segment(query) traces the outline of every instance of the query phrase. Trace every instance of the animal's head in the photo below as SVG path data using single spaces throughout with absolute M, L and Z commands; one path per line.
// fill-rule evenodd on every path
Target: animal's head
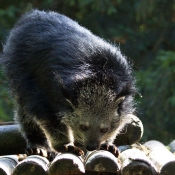
M 109 89 L 104 86 L 94 85 L 84 87 L 80 90 L 80 94 L 78 99 L 78 103 L 77 107 L 72 106 L 73 110 L 74 109 L 72 113 L 66 114 L 62 121 L 72 129 L 75 141 L 79 142 L 88 150 L 94 150 L 99 148 L 101 144 L 107 141 L 113 141 L 115 138 L 117 133 L 117 129 L 120 123 L 120 117 L 117 111 L 120 103 L 126 98 L 124 97 L 117 97 L 116 94 Z

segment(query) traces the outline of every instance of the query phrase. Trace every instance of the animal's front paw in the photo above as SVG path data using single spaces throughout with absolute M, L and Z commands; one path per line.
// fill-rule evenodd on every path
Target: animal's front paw
M 119 151 L 117 147 L 113 144 L 104 143 L 106 144 L 102 144 L 100 147 L 100 150 L 105 150 L 111 152 L 115 157 L 119 157 L 120 152 Z
M 55 158 L 56 154 L 55 152 L 46 150 L 42 148 L 27 148 L 25 151 L 27 155 L 27 156 L 34 155 L 39 155 L 43 157 L 45 157 L 50 161 L 51 161 Z
M 79 148 L 75 146 L 71 145 L 67 144 L 69 145 L 65 145 L 66 152 L 72 153 L 78 156 L 84 155 L 84 152 Z

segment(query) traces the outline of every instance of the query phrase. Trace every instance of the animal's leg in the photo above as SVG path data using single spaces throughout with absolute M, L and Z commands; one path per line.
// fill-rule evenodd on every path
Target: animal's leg
M 23 111 L 23 109 L 19 109 L 18 107 L 15 118 L 18 123 L 19 123 L 21 132 L 27 143 L 26 154 L 29 155 L 40 155 L 45 157 L 51 160 L 55 157 L 54 152 L 52 152 L 49 146 L 49 144 L 45 135 L 43 131 L 37 123 L 34 118 L 34 117 L 26 115 Z

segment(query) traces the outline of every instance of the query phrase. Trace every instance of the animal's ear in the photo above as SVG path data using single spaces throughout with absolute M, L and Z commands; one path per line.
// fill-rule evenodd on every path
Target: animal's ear
M 118 107 L 118 103 L 119 104 L 123 101 L 125 100 L 125 96 L 121 97 L 120 97 L 115 101 L 117 102 L 115 102 Z

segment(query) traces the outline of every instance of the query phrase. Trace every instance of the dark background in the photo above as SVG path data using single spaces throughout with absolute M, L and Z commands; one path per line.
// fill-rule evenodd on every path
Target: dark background
M 143 97 L 136 96 L 137 106 L 138 106 L 137 115 L 142 121 L 144 126 L 144 135 L 141 141 L 145 141 L 153 139 L 158 140 L 166 144 L 175 139 L 175 54 L 175 0 L 131 0 L 127 1 L 117 0 L 35 0 L 31 1 L 21 0 L 0 0 L 0 39 L 1 43 L 0 48 L 0 53 L 2 50 L 2 46 L 10 30 L 19 17 L 24 13 L 34 8 L 37 8 L 43 10 L 52 10 L 57 11 L 66 15 L 77 21 L 82 25 L 86 27 L 96 34 L 119 46 L 128 59 L 134 64 L 134 68 L 137 79 L 137 86 Z M 8 84 L 7 84 L 0 68 L 0 122 L 5 121 L 11 121 L 13 118 L 13 109 L 12 100 L 7 90 Z

